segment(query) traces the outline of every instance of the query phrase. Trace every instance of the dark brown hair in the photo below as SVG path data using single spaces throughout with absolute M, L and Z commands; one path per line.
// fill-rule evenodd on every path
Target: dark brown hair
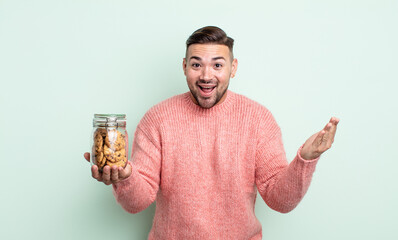
M 227 36 L 225 32 L 221 29 L 217 27 L 213 26 L 207 26 L 202 28 L 201 28 L 192 33 L 190 37 L 187 39 L 186 44 L 186 48 L 188 51 L 188 47 L 193 44 L 219 44 L 224 45 L 228 47 L 232 57 L 233 55 L 233 48 L 234 40 L 230 37 Z

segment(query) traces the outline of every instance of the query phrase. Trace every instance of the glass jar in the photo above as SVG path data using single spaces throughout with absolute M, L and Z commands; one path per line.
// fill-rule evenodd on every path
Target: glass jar
M 91 140 L 92 151 L 91 156 L 91 163 L 97 165 L 100 172 L 107 165 L 111 167 L 115 165 L 125 168 L 128 160 L 128 134 L 126 130 L 126 114 L 94 114 L 93 125 L 93 130 Z

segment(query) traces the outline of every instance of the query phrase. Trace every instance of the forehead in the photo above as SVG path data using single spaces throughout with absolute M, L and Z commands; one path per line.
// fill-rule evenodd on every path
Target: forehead
M 186 57 L 188 61 L 192 56 L 200 57 L 202 59 L 210 59 L 218 57 L 224 57 L 224 59 L 229 60 L 230 58 L 230 53 L 229 49 L 226 45 L 216 44 L 193 44 L 188 47 L 187 51 L 187 55 Z

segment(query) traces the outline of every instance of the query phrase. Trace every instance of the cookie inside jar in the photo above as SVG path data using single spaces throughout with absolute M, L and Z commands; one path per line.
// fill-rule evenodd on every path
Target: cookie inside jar
M 106 165 L 111 166 L 125 167 L 128 159 L 127 156 L 127 133 L 125 130 L 125 117 L 123 126 L 123 121 L 118 121 L 117 117 L 106 115 L 102 117 L 104 115 L 96 114 L 97 115 L 101 115 L 94 118 L 94 125 L 95 129 L 93 135 L 93 146 L 92 150 L 93 156 L 93 164 L 96 164 L 101 171 Z

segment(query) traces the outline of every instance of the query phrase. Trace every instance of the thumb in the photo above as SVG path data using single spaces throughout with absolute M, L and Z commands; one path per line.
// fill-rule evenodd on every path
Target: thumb
M 85 154 L 84 152 L 84 157 L 89 163 L 90 161 L 90 153 L 86 152 Z

